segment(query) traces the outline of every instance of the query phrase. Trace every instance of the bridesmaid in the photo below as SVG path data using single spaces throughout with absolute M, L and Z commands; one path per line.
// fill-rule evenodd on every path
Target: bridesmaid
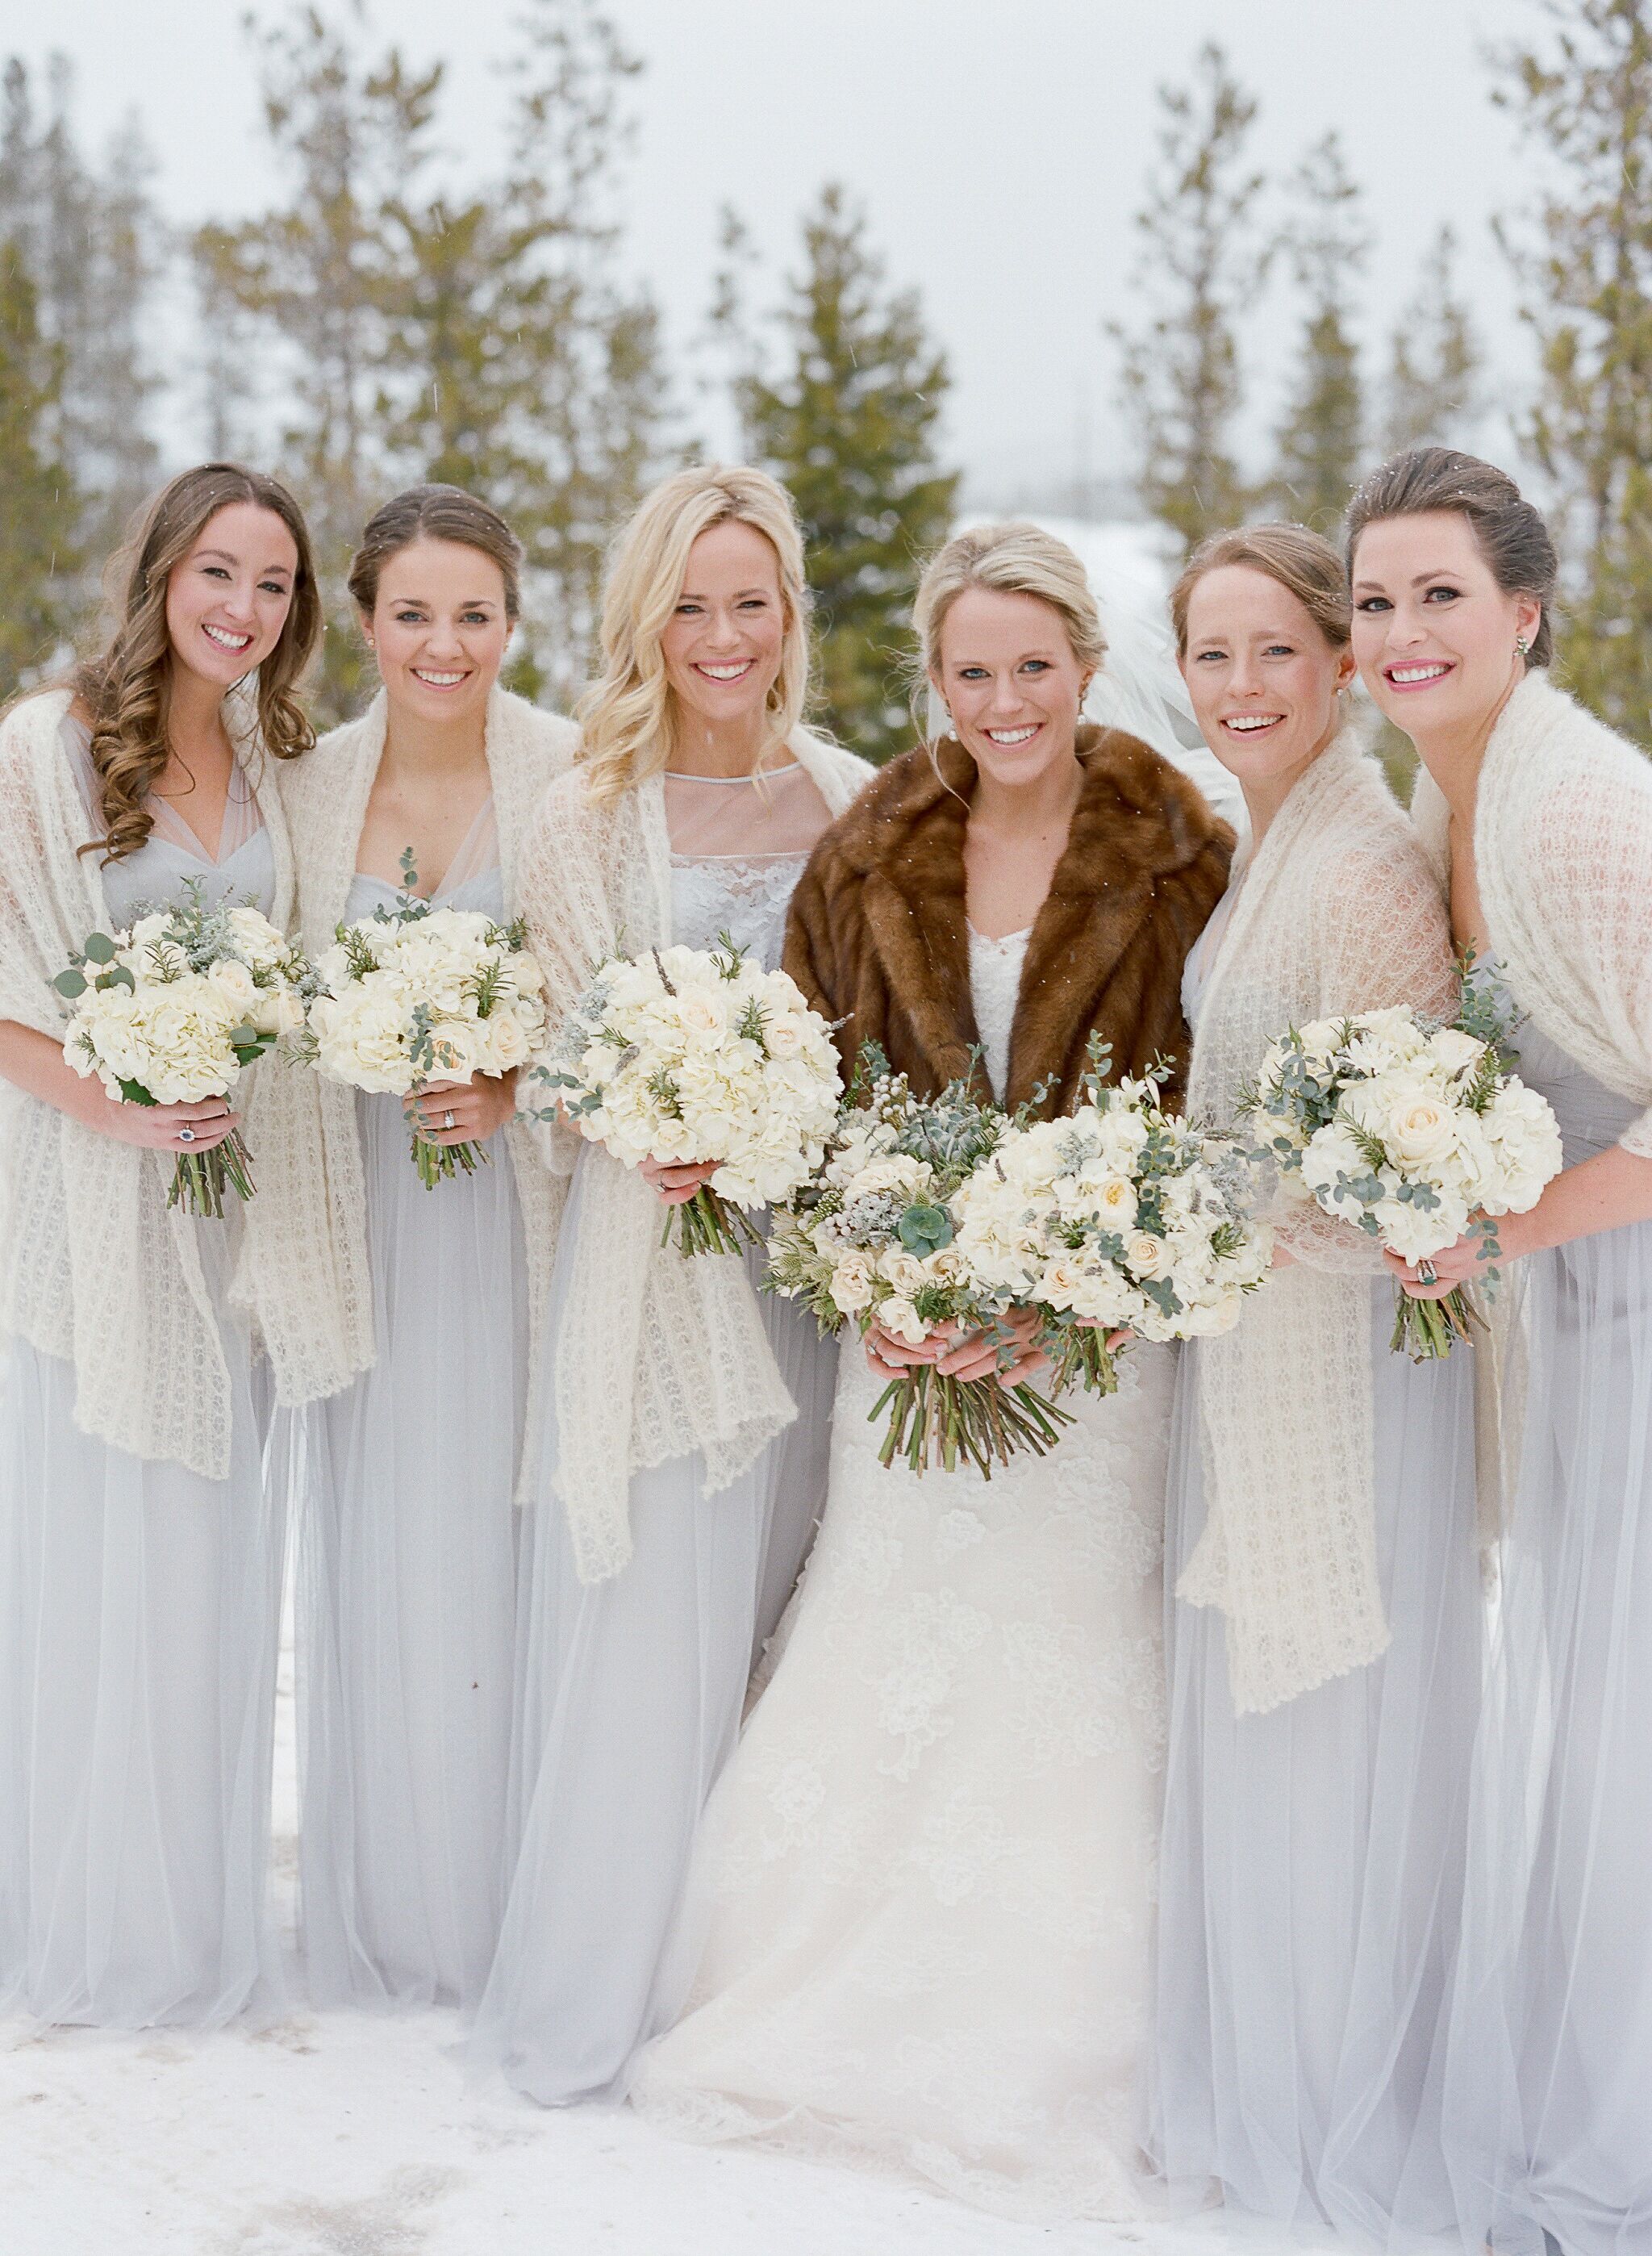
M 0 1420 L 0 2006 L 50 2023 L 212 2026 L 274 1996 L 276 1968 L 266 1903 L 273 1709 L 284 1526 L 260 1474 L 268 1388 L 229 1293 L 238 1243 L 246 1294 L 257 1294 L 287 1259 L 278 1188 L 218 1222 L 167 1209 L 176 1154 L 219 1144 L 236 1121 L 226 1098 L 148 1108 L 116 1103 L 66 1064 L 51 979 L 82 940 L 197 885 L 208 904 L 233 894 L 285 925 L 292 913 L 292 866 L 272 777 L 278 763 L 299 767 L 313 738 L 293 692 L 321 631 L 308 538 L 296 503 L 272 478 L 217 462 L 182 473 L 151 504 L 123 560 L 114 632 L 66 687 L 20 701 L 0 726 L 0 1073 L 11 1085 L 0 1164 L 0 1329 L 14 1336 Z M 297 1364 L 316 1375 L 316 1343 L 275 1322 L 263 1329 L 282 1394 L 292 1399 Z M 315 1189 L 314 1146 L 289 1154 L 294 1181 Z
M 1521 1013 L 1519 1072 L 1557 1110 L 1567 1164 L 1532 1211 L 1498 1224 L 1503 1252 L 1525 1273 L 1530 1351 L 1518 1470 L 1506 1516 L 1498 1633 L 1475 1766 L 1463 1940 L 1446 2056 L 1446 2133 L 1465 2244 L 1520 2255 L 1622 2256 L 1652 2240 L 1652 772 L 1643 756 L 1548 681 L 1557 559 L 1543 519 L 1501 470 L 1455 452 L 1430 448 L 1395 457 L 1362 486 L 1350 512 L 1354 652 L 1373 697 L 1415 743 L 1424 764 L 1414 813 L 1449 882 L 1453 933 L 1496 968 Z M 1408 1290 L 1438 1294 L 1477 1269 L 1480 1242 L 1467 1238 L 1436 1261 L 1433 1287 L 1404 1272 Z
M 364 1277 L 376 1362 L 313 1416 L 299 1610 L 303 1726 L 302 1932 L 313 1997 L 319 2004 L 475 2002 L 493 1953 L 501 1909 L 516 1598 L 516 1484 L 536 1314 L 547 1285 L 559 1189 L 540 1165 L 527 1126 L 513 1127 L 515 1073 L 429 1087 L 405 1105 L 432 1142 L 488 1144 L 496 1162 L 425 1189 L 410 1159 L 410 1121 L 397 1100 L 308 1080 L 323 1112 L 334 1230 L 345 1266 Z M 319 950 L 339 924 L 394 906 L 411 847 L 418 892 L 441 905 L 506 920 L 517 911 L 519 852 L 545 788 L 571 757 L 574 730 L 498 686 L 519 610 L 520 543 L 490 506 L 453 486 L 425 485 L 397 496 L 368 523 L 348 582 L 383 685 L 363 716 L 324 738 L 287 793 L 305 939 Z
M 1161 1897 L 1154 2149 L 1168 2177 L 1193 2190 L 1214 2181 L 1231 2205 L 1279 2222 L 1382 2233 L 1398 2195 L 1444 2228 L 1452 2206 L 1426 2083 L 1453 1949 L 1482 1639 L 1473 1454 L 1473 1356 L 1419 1366 L 1390 1350 L 1394 1290 L 1379 1251 L 1358 1232 L 1292 1202 L 1277 1216 L 1280 1272 L 1232 1334 L 1185 1348 L 1179 1370 L 1166 1539 L 1171 1707 Z M 1353 670 L 1346 575 L 1331 544 L 1299 525 L 1263 525 L 1216 536 L 1193 554 L 1170 598 L 1181 665 L 1205 740 L 1244 790 L 1251 842 L 1187 964 L 1183 997 L 1194 1036 L 1189 1103 L 1222 1119 L 1269 1042 L 1290 1024 L 1388 1005 L 1449 1009 L 1456 984 L 1442 889 L 1344 704 Z
M 524 1530 L 524 1641 L 514 1782 L 518 1852 L 498 1955 L 479 2016 L 475 2053 L 549 2104 L 612 2092 L 637 2046 L 670 2018 L 678 2000 L 659 1989 L 660 1958 L 704 1797 L 735 1739 L 750 1667 L 788 1597 L 823 1498 L 834 1353 L 800 1310 L 755 1293 L 763 1259 L 685 1258 L 660 1244 L 660 1202 L 688 1197 L 707 1168 L 629 1170 L 559 1128 L 553 1158 L 573 1176 L 558 1246 L 533 1511 Z M 552 788 L 524 878 L 524 901 L 554 1010 L 569 1006 L 602 954 L 671 942 L 709 948 L 724 931 L 770 967 L 778 962 L 788 899 L 814 842 L 868 778 L 866 764 L 803 729 L 810 649 L 802 546 L 790 496 L 753 469 L 698 468 L 669 478 L 648 497 L 618 542 L 601 629 L 606 671 L 585 699 L 578 765 Z

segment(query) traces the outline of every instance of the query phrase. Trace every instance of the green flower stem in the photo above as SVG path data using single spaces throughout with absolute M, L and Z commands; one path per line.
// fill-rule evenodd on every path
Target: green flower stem
M 250 1155 L 238 1128 L 206 1152 L 179 1153 L 168 1196 L 168 1207 L 182 1206 L 186 1210 L 206 1218 L 222 1220 L 226 1187 L 245 1202 L 254 1195 L 255 1186 L 250 1170 Z
M 739 1253 L 744 1245 L 761 1246 L 765 1242 L 746 1214 L 703 1184 L 692 1198 L 668 1209 L 659 1243 L 664 1246 L 675 1237 L 682 1254 L 687 1258 L 705 1253 Z
M 489 1154 L 478 1144 L 468 1141 L 451 1146 L 437 1144 L 425 1139 L 414 1131 L 411 1142 L 411 1155 L 422 1184 L 429 1190 L 443 1179 L 453 1177 L 459 1172 L 474 1173 L 479 1166 L 492 1165 Z
M 879 1459 L 887 1467 L 900 1455 L 912 1471 L 920 1475 L 938 1461 L 948 1472 L 955 1470 L 961 1455 L 989 1480 L 995 1463 L 1004 1464 L 1021 1449 L 1042 1456 L 1057 1442 L 1062 1428 L 1074 1421 L 1072 1416 L 1025 1382 L 1005 1387 L 995 1378 L 963 1381 L 920 1364 L 888 1385 L 868 1414 L 868 1423 L 889 1412 Z
M 1074 1325 L 1045 1334 L 1039 1343 L 1054 1364 L 1054 1373 L 1049 1393 L 1057 1398 L 1078 1380 L 1086 1391 L 1102 1398 L 1115 1392 L 1119 1384 L 1116 1355 L 1107 1346 L 1107 1331 L 1098 1328 Z
M 1391 1340 L 1391 1350 L 1406 1352 L 1417 1362 L 1445 1358 L 1460 1340 L 1473 1342 L 1475 1331 L 1486 1329 L 1485 1322 L 1466 1289 L 1459 1286 L 1439 1301 L 1417 1298 L 1396 1287 L 1395 1322 Z

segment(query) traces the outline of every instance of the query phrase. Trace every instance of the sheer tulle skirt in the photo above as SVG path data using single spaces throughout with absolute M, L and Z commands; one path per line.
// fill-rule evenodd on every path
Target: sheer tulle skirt
M 1376 1537 L 1392 1643 L 1381 1659 L 1261 1716 L 1235 1717 L 1227 1681 L 1223 1616 L 1171 1601 L 1169 1616 L 1171 1710 L 1161 1907 L 1153 2147 L 1170 2179 L 1191 2192 L 1213 2181 L 1235 2206 L 1279 2221 L 1387 2237 L 1397 2210 L 1403 2229 L 1446 2231 L 1453 2215 L 1439 2139 L 1436 2055 L 1455 1946 L 1467 1820 L 1467 1786 L 1484 1655 L 1482 1583 L 1476 1536 L 1472 1355 L 1420 1367 L 1387 1350 L 1393 1294 L 1386 1281 L 1373 1287 Z M 1171 1589 L 1206 1520 L 1194 1346 L 1182 1371 L 1172 1456 L 1165 1580 Z
M 232 1382 L 232 1467 L 223 1483 L 123 1453 L 87 1435 L 74 1425 L 74 1374 L 70 1364 L 14 1343 L 0 1401 L 0 2006 L 51 2024 L 215 2026 L 247 2009 L 276 2010 L 281 1989 L 268 1907 L 269 1811 L 285 1513 L 268 1496 L 263 1474 L 261 1395 L 242 1339 L 226 1326 Z M 204 1261 L 221 1306 L 228 1255 L 220 1224 L 199 1224 Z
M 517 1516 L 513 1499 L 525 1385 L 527 1300 L 523 1227 L 511 1160 L 496 1139 L 489 1165 L 425 1189 L 413 1167 L 399 1101 L 381 1096 L 359 1097 L 378 1361 L 348 1392 L 317 1406 L 306 1420 L 299 1604 L 302 1735 L 301 1924 L 312 1996 L 320 2003 L 475 2003 L 491 1963 L 504 1897 L 507 1780 L 513 1689 Z
M 1149 2018 L 1151 1919 L 1164 1733 L 1160 1569 L 1169 1350 L 1133 1350 L 1115 1398 L 1073 1401 L 1079 1421 L 1048 1459 L 1021 1458 L 986 1483 L 969 1468 L 917 1475 L 878 1464 L 879 1428 L 868 1421 L 879 1386 L 851 1345 L 840 1378 L 828 1508 L 775 1672 L 708 1812 L 673 1957 L 692 1982 L 691 2010 L 640 2062 L 634 2097 L 664 2126 L 699 2140 L 749 2140 L 883 2171 L 1027 2220 L 1139 2217 L 1159 2204 L 1142 2172 L 1139 2080 Z
M 759 1305 L 798 1417 L 744 1477 L 713 1495 L 704 1491 L 698 1459 L 680 1459 L 634 1477 L 629 1499 L 635 1555 L 619 1576 L 592 1586 L 579 1582 L 562 1510 L 552 1490 L 556 1448 L 554 1401 L 548 1401 L 536 1500 L 524 1516 L 518 1731 L 512 1766 L 512 1837 L 517 1851 L 496 1960 L 477 2018 L 472 2059 L 498 2067 L 527 2095 L 552 2104 L 615 2092 L 637 2047 L 671 2020 L 681 2003 L 663 1958 L 703 1804 L 735 1742 L 752 1662 L 783 1611 L 824 1502 L 835 1348 L 799 1310 L 766 1295 Z M 576 1169 L 559 1242 L 570 1256 L 580 1225 L 581 1177 Z M 559 1318 L 559 1290 L 553 1287 L 550 1337 Z M 763 1259 L 752 1252 L 747 1265 L 756 1284 Z
M 1467 1906 L 1448 2053 L 1447 2129 L 1466 2245 L 1492 2239 L 1501 2256 L 1540 2256 L 1546 2229 L 1569 2256 L 1638 2256 L 1652 2244 L 1652 1224 L 1592 1236 L 1528 1262 L 1532 1369 L 1520 1486 L 1505 1543 L 1500 1622 L 1477 1773 Z

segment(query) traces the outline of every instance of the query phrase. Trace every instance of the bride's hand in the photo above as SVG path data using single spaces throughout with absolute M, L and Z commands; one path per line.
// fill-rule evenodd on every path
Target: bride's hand
M 950 1333 L 935 1334 L 916 1345 L 895 1338 L 874 1321 L 864 1334 L 862 1343 L 868 1366 L 875 1376 L 887 1382 L 901 1378 L 913 1367 L 935 1364 L 949 1343 Z
M 1007 1366 L 1001 1364 L 1002 1341 L 980 1331 L 960 1336 L 954 1327 L 953 1343 L 937 1366 L 943 1374 L 966 1381 L 994 1377 L 1006 1388 L 1033 1380 L 1050 1368 L 1049 1358 L 1036 1343 L 1041 1321 L 1034 1310 L 1016 1308 L 1006 1313 L 1002 1328 L 1011 1335 L 1015 1350 Z
M 666 1205 L 673 1207 L 685 1203 L 707 1182 L 721 1163 L 717 1161 L 699 1163 L 665 1163 L 648 1160 L 642 1162 L 639 1172 Z

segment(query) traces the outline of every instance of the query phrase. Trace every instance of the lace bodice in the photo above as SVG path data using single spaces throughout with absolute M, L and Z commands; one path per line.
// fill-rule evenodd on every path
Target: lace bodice
M 994 941 L 970 927 L 969 952 L 972 998 L 988 1075 L 995 1097 L 1002 1103 L 1009 1078 L 1011 1040 L 1023 968 L 1031 933 L 1031 927 Z
M 766 969 L 776 969 L 781 962 L 788 906 L 809 858 L 806 851 L 757 857 L 715 857 L 699 858 L 673 852 L 671 858 L 672 934 L 677 943 L 702 949 L 714 947 L 724 932 Z

